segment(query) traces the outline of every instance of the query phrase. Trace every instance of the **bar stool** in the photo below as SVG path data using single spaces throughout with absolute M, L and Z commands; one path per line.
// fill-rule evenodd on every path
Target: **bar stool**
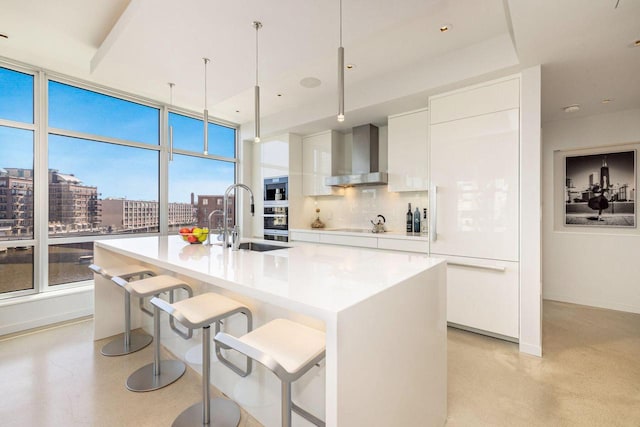
M 210 325 L 215 322 L 216 332 L 219 332 L 221 320 L 238 313 L 244 314 L 247 319 L 247 332 L 252 331 L 252 314 L 248 307 L 241 303 L 230 298 L 214 293 L 205 293 L 171 304 L 159 298 L 153 298 L 150 304 L 165 311 L 183 325 L 191 329 L 202 328 L 202 347 L 203 369 L 202 373 L 203 401 L 191 406 L 182 412 L 173 422 L 172 427 L 195 426 L 236 427 L 240 419 L 240 410 L 237 404 L 231 400 L 220 398 L 210 399 L 209 387 L 210 383 Z M 220 345 L 216 343 L 216 353 L 221 362 L 240 375 L 245 376 L 251 372 L 252 366 L 251 358 L 247 358 L 245 371 L 220 356 Z
M 124 295 L 125 331 L 112 341 L 106 344 L 101 350 L 101 354 L 105 356 L 118 356 L 130 354 L 148 346 L 152 340 L 152 336 L 144 332 L 131 333 L 131 322 L 130 293 L 125 290 Z M 155 276 L 154 272 L 146 267 L 139 265 L 132 264 L 106 269 L 92 263 L 88 268 L 110 281 L 114 276 L 119 277 L 126 281 L 136 278 L 142 279 L 146 276 Z M 141 307 L 143 303 L 141 299 L 140 303 Z
M 160 360 L 160 310 L 155 306 L 153 312 L 154 334 L 154 361 L 137 370 L 129 376 L 126 382 L 126 386 L 129 390 L 139 392 L 156 390 L 174 382 L 182 376 L 186 370 L 186 366 L 183 362 L 176 360 Z M 164 292 L 171 292 L 178 289 L 184 289 L 188 294 L 190 298 L 193 294 L 191 287 L 177 278 L 167 275 L 160 275 L 140 280 L 128 282 L 120 277 L 113 277 L 112 281 L 122 287 L 130 294 L 139 298 L 151 297 L 157 297 Z M 185 338 L 191 338 L 192 334 L 191 329 L 186 334 L 176 329 L 179 334 Z
M 324 422 L 292 402 L 291 389 L 291 383 L 299 378 L 325 357 L 325 333 L 286 319 L 276 319 L 264 325 L 241 337 L 237 338 L 222 332 L 216 334 L 215 341 L 239 352 L 263 365 L 274 373 L 282 382 L 281 404 L 282 422 L 282 427 L 291 427 L 292 410 L 316 426 L 325 426 Z

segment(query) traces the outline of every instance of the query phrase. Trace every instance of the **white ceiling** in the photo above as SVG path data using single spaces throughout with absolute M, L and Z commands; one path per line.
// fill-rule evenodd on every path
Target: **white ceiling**
M 367 122 L 384 124 L 386 115 L 424 106 L 430 94 L 542 63 L 543 89 L 543 122 L 560 119 L 640 107 L 640 47 L 631 47 L 640 36 L 640 0 L 622 0 L 615 10 L 616 0 L 407 0 L 343 0 L 343 41 L 347 62 L 357 66 L 346 74 L 346 122 L 340 125 L 335 120 L 337 97 L 338 0 L 250 0 L 227 2 L 207 0 L 56 0 L 0 0 L 0 32 L 9 35 L 9 39 L 0 38 L 0 55 L 166 103 L 169 99 L 168 82 L 175 82 L 174 104 L 192 110 L 204 109 L 204 57 L 209 57 L 207 102 L 210 114 L 237 123 L 249 123 L 253 117 L 253 86 L 255 82 L 255 31 L 250 23 L 258 19 L 265 26 L 259 31 L 262 135 L 288 130 L 305 133 L 328 128 L 343 129 Z M 299 80 L 310 76 L 319 78 L 323 83 L 315 89 L 301 88 Z M 573 103 L 581 104 L 580 113 L 566 114 L 560 108 Z M 454 25 L 450 32 L 441 33 L 438 28 L 444 23 Z M 612 98 L 614 102 L 601 104 L 603 98 Z

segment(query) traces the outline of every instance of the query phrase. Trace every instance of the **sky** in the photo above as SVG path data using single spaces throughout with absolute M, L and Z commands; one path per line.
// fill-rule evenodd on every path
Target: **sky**
M 49 104 L 48 113 L 49 127 L 135 142 L 148 145 L 148 149 L 51 134 L 48 139 L 48 167 L 64 174 L 73 174 L 86 185 L 97 186 L 102 198 L 114 197 L 135 200 L 158 200 L 160 110 L 156 108 L 134 103 L 56 82 L 50 81 L 48 85 Z M 169 166 L 169 201 L 189 203 L 191 192 L 204 195 L 221 194 L 235 180 L 234 163 L 175 154 Z M 0 119 L 33 124 L 33 76 L 0 68 Z M 0 126 L 0 168 L 33 168 L 33 131 Z M 203 127 L 201 121 L 170 112 L 169 123 L 173 128 L 174 148 L 201 153 L 203 149 Z M 209 124 L 209 154 L 231 157 L 235 157 L 235 129 Z

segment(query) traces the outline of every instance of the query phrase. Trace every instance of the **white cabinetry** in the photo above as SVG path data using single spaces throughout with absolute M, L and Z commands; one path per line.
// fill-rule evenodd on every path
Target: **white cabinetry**
M 325 178 L 331 176 L 336 165 L 334 158 L 337 152 L 340 139 L 340 134 L 336 131 L 327 131 L 311 135 L 304 136 L 302 140 L 302 164 L 303 178 L 302 182 L 303 194 L 305 196 L 337 195 L 341 193 L 337 188 L 325 185 Z
M 518 274 L 519 220 L 519 132 L 520 128 L 519 107 L 519 77 L 513 77 L 430 98 L 430 181 L 431 233 L 430 252 L 432 256 L 442 256 L 457 264 L 448 266 L 448 321 L 457 325 L 515 339 L 519 338 L 519 278 Z
M 417 191 L 427 191 L 429 183 L 429 162 L 428 141 L 429 117 L 427 108 L 388 117 L 388 190 L 392 192 Z
M 302 173 L 301 169 L 302 161 L 301 136 L 288 133 L 280 135 L 271 136 L 262 138 L 260 143 L 251 143 L 253 156 L 252 167 L 251 187 L 254 193 L 255 201 L 255 214 L 251 219 L 251 235 L 255 237 L 263 237 L 263 217 L 264 209 L 263 199 L 264 179 L 283 176 L 288 176 L 289 227 L 300 226 L 303 220 L 301 214 L 303 201 L 302 192 Z M 245 196 L 244 192 L 239 192 L 241 198 Z
M 445 257 L 448 263 L 447 274 L 447 321 L 455 325 L 465 326 L 484 331 L 489 331 L 504 337 L 514 338 L 518 337 L 519 315 L 518 303 L 519 293 L 519 274 L 518 263 L 512 262 L 455 257 Z

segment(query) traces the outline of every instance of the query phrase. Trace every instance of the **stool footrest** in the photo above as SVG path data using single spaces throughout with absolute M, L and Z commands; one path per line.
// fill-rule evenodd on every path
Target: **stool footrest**
M 297 414 L 306 419 L 306 420 L 319 427 L 325 427 L 326 423 L 312 414 L 305 410 L 300 407 L 293 402 L 291 402 L 293 412 L 297 413 Z

